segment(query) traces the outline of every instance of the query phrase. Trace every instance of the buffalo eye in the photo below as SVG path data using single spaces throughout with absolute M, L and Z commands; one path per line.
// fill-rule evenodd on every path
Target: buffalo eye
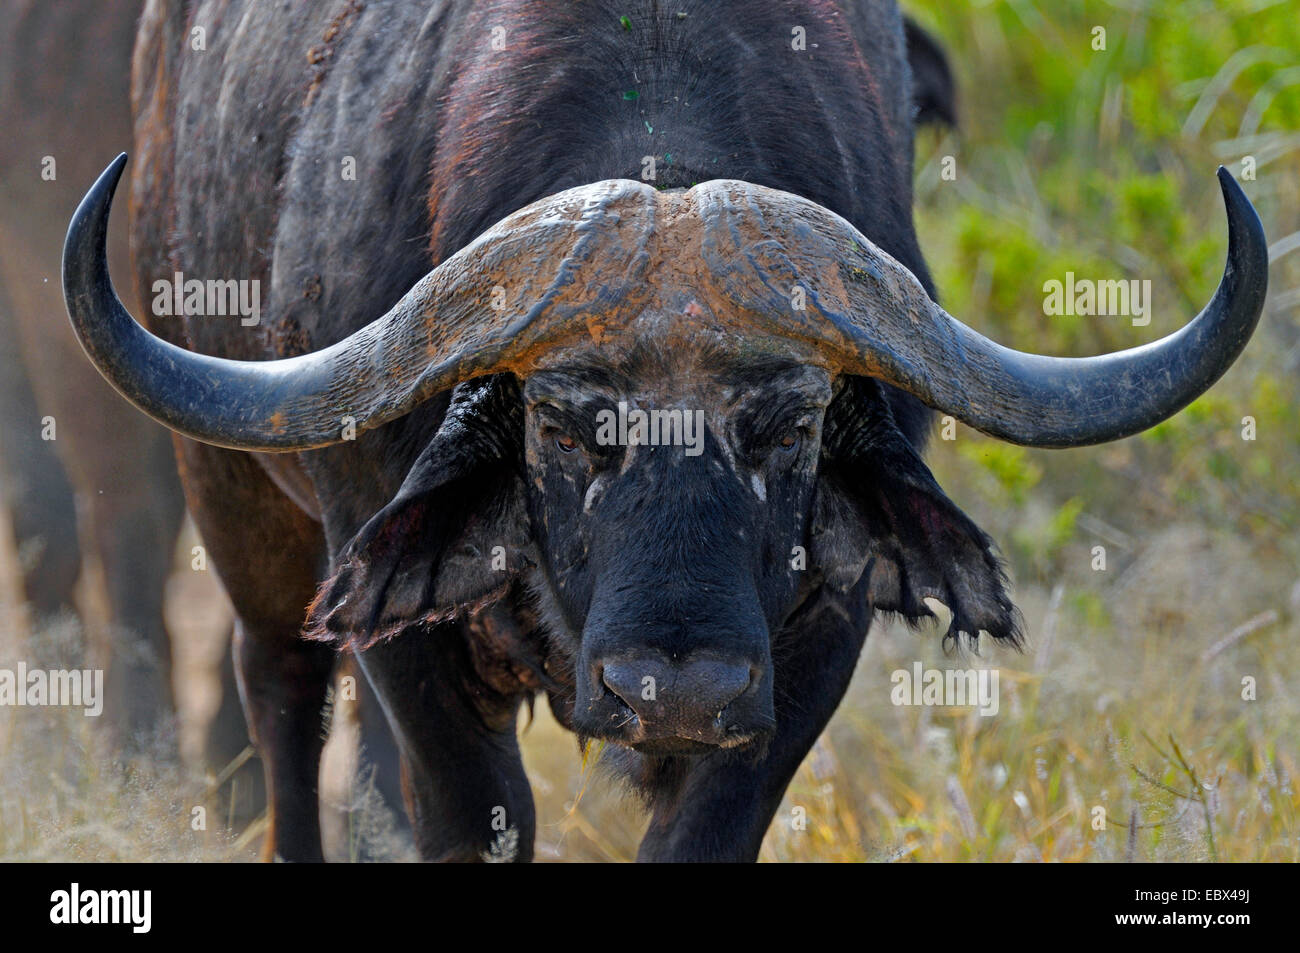
M 799 430 L 792 430 L 784 435 L 778 442 L 779 449 L 786 453 L 792 453 L 799 449 L 802 443 L 803 433 Z
M 557 433 L 554 439 L 556 447 L 563 453 L 568 454 L 573 453 L 578 447 L 576 440 L 567 434 L 561 433 Z

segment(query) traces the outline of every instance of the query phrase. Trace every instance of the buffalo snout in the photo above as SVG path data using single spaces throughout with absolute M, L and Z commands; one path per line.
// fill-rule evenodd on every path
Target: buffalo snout
M 675 661 L 652 651 L 643 654 L 625 653 L 593 661 L 589 670 L 589 702 L 584 720 L 599 734 L 649 754 L 696 754 L 720 747 L 736 747 L 750 742 L 771 729 L 775 721 L 767 664 L 741 657 L 694 657 Z

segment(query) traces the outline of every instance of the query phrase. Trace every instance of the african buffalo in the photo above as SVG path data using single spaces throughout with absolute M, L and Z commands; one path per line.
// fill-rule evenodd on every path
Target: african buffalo
M 1131 435 L 1173 414 L 1220 377 L 1244 347 L 1260 315 L 1266 283 L 1265 237 L 1244 193 L 1221 171 L 1229 222 L 1228 267 L 1211 304 L 1179 333 L 1141 348 L 1089 359 L 1027 355 L 994 344 L 938 308 L 910 217 L 913 112 L 936 101 L 913 95 L 903 22 L 893 3 L 768 0 L 535 4 L 512 0 L 282 4 L 151 0 L 135 56 L 136 160 L 131 183 L 137 282 L 144 289 L 175 273 L 261 283 L 261 324 L 191 315 L 144 330 L 116 299 L 101 248 L 123 156 L 94 184 L 68 230 L 64 279 L 68 311 L 90 358 L 127 400 L 181 434 L 185 492 L 237 611 L 238 666 L 250 721 L 267 766 L 275 819 L 269 846 L 286 860 L 320 858 L 314 789 L 326 684 L 337 646 L 352 649 L 381 699 L 402 751 L 406 800 L 424 858 L 531 857 L 535 815 L 514 732 L 520 702 L 544 691 L 559 719 L 584 739 L 602 739 L 653 811 L 641 859 L 753 859 L 787 783 L 841 699 L 875 611 L 921 619 L 931 596 L 952 610 L 951 636 L 1019 642 L 1019 626 L 991 540 L 947 499 L 920 458 L 932 407 L 1007 441 L 1052 448 L 1091 444 Z M 643 424 L 652 414 L 671 436 L 656 440 Z

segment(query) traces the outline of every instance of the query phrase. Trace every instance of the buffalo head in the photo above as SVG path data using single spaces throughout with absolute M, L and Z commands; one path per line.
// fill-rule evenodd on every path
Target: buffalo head
M 885 609 L 918 620 L 934 597 L 953 612 L 951 634 L 1017 640 L 1017 620 L 990 540 L 945 497 L 895 418 L 897 389 L 996 437 L 1031 446 L 1076 447 L 1131 435 L 1174 414 L 1219 378 L 1245 346 L 1261 312 L 1267 276 L 1265 240 L 1253 208 L 1229 175 L 1219 171 L 1229 222 L 1229 265 L 1210 305 L 1183 329 L 1153 344 L 1101 357 L 1071 359 L 1022 354 L 991 342 L 939 309 L 910 272 L 831 211 L 787 193 L 727 179 L 667 193 L 627 180 L 603 181 L 548 197 L 509 216 L 425 276 L 388 314 L 328 349 L 280 361 L 239 362 L 192 353 L 153 337 L 130 317 L 112 290 L 102 249 L 109 208 L 124 156 L 93 187 L 74 218 L 65 249 L 64 281 L 69 313 L 86 352 L 116 388 L 143 411 L 182 434 L 224 447 L 275 452 L 323 447 L 344 440 L 345 420 L 372 429 L 451 389 L 450 409 L 397 494 L 350 542 L 310 611 L 309 634 L 361 647 L 422 621 L 444 619 L 525 582 L 569 671 L 562 680 L 576 729 L 654 753 L 680 753 L 759 741 L 774 728 L 774 663 L 780 665 L 781 632 L 815 598 L 857 618 Z

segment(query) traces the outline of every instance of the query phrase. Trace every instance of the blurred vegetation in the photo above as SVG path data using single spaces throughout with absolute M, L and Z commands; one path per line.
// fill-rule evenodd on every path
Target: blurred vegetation
M 1051 354 L 1084 355 L 1140 345 L 1177 329 L 1208 301 L 1221 275 L 1227 233 L 1214 168 L 1223 163 L 1258 207 L 1274 250 L 1268 310 L 1245 356 L 1220 383 L 1183 413 L 1145 434 L 1104 449 L 1051 453 L 1006 448 L 960 427 L 954 455 L 939 441 L 933 452 L 950 488 L 970 483 L 1022 528 L 1032 504 L 1058 508 L 1043 530 L 1045 552 L 1017 552 L 1017 573 L 1044 582 L 1062 569 L 1069 528 L 1081 514 L 1138 532 L 1143 525 L 1184 517 L 1249 538 L 1273 558 L 1300 565 L 1300 547 L 1294 535 L 1300 503 L 1296 372 L 1300 358 L 1300 56 L 1300 17 L 1293 2 L 1019 2 L 909 3 L 907 8 L 942 40 L 958 77 L 961 130 L 949 135 L 922 134 L 916 176 L 918 230 L 948 311 L 1008 346 Z M 1150 280 L 1153 309 L 1150 325 L 1136 328 L 1126 317 L 1044 315 L 1044 282 L 1076 278 Z M 945 155 L 956 159 L 955 180 L 940 177 Z M 1254 420 L 1255 440 L 1242 439 L 1247 416 Z M 987 472 L 988 480 L 966 477 L 974 463 Z M 1097 27 L 1105 29 L 1105 50 L 1097 50 Z

